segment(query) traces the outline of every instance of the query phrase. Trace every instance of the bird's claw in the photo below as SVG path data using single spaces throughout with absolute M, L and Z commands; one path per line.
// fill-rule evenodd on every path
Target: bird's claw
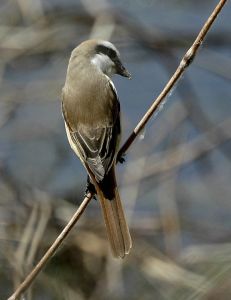
M 90 192 L 93 196 L 93 199 L 96 200 L 97 200 L 96 197 L 96 191 L 95 187 L 91 182 L 89 177 L 88 175 L 86 187 L 84 195 L 86 197 Z
M 125 156 L 127 155 L 124 153 L 120 154 L 117 156 L 117 162 L 118 162 L 122 164 L 126 161 Z

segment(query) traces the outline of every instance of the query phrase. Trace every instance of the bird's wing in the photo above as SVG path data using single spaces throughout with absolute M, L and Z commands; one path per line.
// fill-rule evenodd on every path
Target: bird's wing
M 96 176 L 97 181 L 101 181 L 110 168 L 112 164 L 115 157 L 117 145 L 119 131 L 118 130 L 118 125 L 119 119 L 114 126 L 101 127 L 95 128 L 82 127 L 78 131 L 71 133 L 72 140 L 76 145 L 83 159 L 92 172 Z
M 98 182 L 102 181 L 105 175 L 110 169 L 114 161 L 117 151 L 121 131 L 120 124 L 120 117 L 119 100 L 116 114 L 117 112 L 117 116 L 115 119 L 114 124 L 106 125 L 99 127 L 93 127 L 89 125 L 85 125 L 83 124 L 75 130 L 71 130 L 66 119 L 66 125 L 70 137 L 69 141 L 73 143 L 72 148 L 76 153 L 92 172 Z M 64 117 L 65 120 L 65 112 L 63 113 Z M 113 86 L 112 88 L 114 93 Z

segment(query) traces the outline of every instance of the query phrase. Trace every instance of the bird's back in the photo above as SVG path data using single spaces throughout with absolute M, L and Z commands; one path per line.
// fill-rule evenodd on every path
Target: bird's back
M 79 124 L 84 124 L 96 127 L 105 122 L 105 124 L 111 123 L 113 125 L 119 112 L 119 104 L 115 93 L 110 85 L 110 80 L 107 76 L 100 74 L 94 75 L 96 71 L 95 66 L 85 62 L 83 69 L 83 61 L 78 61 L 78 57 L 75 57 L 71 64 L 71 68 L 68 68 L 66 82 L 63 89 L 63 105 L 65 113 L 69 122 L 69 126 L 74 130 L 78 128 Z M 78 108 L 81 107 L 81 110 Z

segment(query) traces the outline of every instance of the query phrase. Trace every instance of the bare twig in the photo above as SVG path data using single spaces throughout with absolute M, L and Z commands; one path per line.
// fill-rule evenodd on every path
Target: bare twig
M 142 130 L 154 113 L 158 109 L 165 98 L 182 75 L 186 68 L 190 65 L 196 54 L 198 49 L 202 43 L 208 31 L 212 25 L 227 0 L 220 0 L 218 4 L 215 8 L 210 16 L 205 23 L 192 45 L 186 53 L 182 59 L 178 67 L 173 75 L 157 98 L 156 98 L 151 106 L 136 127 L 125 143 L 119 151 L 119 156 L 125 153 L 133 142 L 137 136 Z
M 148 164 L 144 167 L 142 171 L 142 176 L 138 173 L 129 173 L 129 176 L 127 176 L 125 181 L 126 185 L 134 184 L 140 180 L 148 179 L 150 176 L 163 175 L 169 172 L 173 172 L 173 169 L 181 167 L 194 161 L 199 159 L 212 151 L 217 147 L 222 145 L 227 142 L 231 140 L 231 134 L 230 130 L 231 124 L 231 118 L 225 120 L 220 124 L 211 128 L 205 133 L 200 135 L 189 143 L 184 143 L 179 146 L 176 146 L 170 150 L 167 150 L 160 155 L 159 153 L 153 154 L 148 158 Z M 134 164 L 137 165 L 137 161 L 132 161 L 128 164 L 128 168 L 132 170 L 134 168 Z M 225 134 L 219 135 L 220 130 Z M 210 142 L 211 139 L 214 142 Z M 140 159 L 143 160 L 142 156 Z
M 52 256 L 58 248 L 59 246 L 66 237 L 75 224 L 78 220 L 84 211 L 86 207 L 90 201 L 92 197 L 93 196 L 89 193 L 84 199 L 79 207 L 71 219 L 58 237 L 35 267 L 32 271 L 21 284 L 14 293 L 8 300 L 15 300 L 25 292 L 40 272 L 47 262 Z
M 192 45 L 186 53 L 180 63 L 177 69 L 164 88 L 157 98 L 156 98 L 151 106 L 136 127 L 125 143 L 122 147 L 119 152 L 119 156 L 125 153 L 128 149 L 152 116 L 158 109 L 163 102 L 163 101 L 168 94 L 189 65 L 190 65 L 206 35 L 219 13 L 223 7 L 227 0 L 220 0 L 219 2 L 206 22 Z M 12 295 L 7 300 L 15 300 L 26 291 L 40 272 L 47 262 L 55 252 L 78 220 L 84 211 L 91 199 L 93 195 L 90 193 L 88 193 L 74 215 L 58 237 L 32 271 L 26 278 Z

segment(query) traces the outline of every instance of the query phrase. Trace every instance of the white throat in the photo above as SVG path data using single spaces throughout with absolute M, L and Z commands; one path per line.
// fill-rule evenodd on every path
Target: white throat
M 110 58 L 106 55 L 102 53 L 97 53 L 99 54 L 95 54 L 95 56 L 91 59 L 91 63 L 97 67 L 97 69 L 104 73 L 106 75 L 110 77 L 115 74 L 115 69 L 114 64 Z

